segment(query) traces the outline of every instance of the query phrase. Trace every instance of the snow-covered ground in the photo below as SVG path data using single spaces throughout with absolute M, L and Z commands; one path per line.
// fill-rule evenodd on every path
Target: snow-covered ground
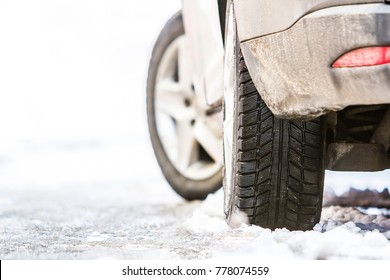
M 206 201 L 187 203 L 177 196 L 163 179 L 154 160 L 147 133 L 144 100 L 147 65 L 153 42 L 164 23 L 180 6 L 180 0 L 144 0 L 140 1 L 126 0 L 1 0 L 0 6 L 0 259 L 98 259 L 105 258 L 124 259 L 188 259 L 254 257 L 292 259 L 330 259 L 334 258 L 371 259 L 390 259 L 390 221 L 387 212 L 371 208 L 367 215 L 353 208 L 330 207 L 324 208 L 322 220 L 312 232 L 271 231 L 254 226 L 228 227 L 224 220 L 222 192 L 209 196 Z M 340 195 L 351 187 L 359 189 L 372 188 L 381 190 L 390 186 L 390 172 L 370 174 L 350 174 L 333 172 L 326 175 L 326 188 Z

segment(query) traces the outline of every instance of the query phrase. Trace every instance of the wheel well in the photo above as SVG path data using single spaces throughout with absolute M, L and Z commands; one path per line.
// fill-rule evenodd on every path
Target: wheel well
M 389 134 L 390 112 L 390 104 L 381 104 L 379 105 L 360 105 L 350 106 L 338 112 L 329 113 L 327 116 L 328 125 L 327 138 L 327 157 L 326 168 L 335 171 L 381 171 L 390 168 L 390 138 Z

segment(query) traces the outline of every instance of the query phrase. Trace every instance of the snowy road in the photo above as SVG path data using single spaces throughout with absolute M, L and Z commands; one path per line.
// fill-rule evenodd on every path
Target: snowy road
M 154 160 L 147 135 L 144 107 L 145 74 L 152 43 L 166 19 L 179 8 L 180 0 L 159 1 L 95 0 L 2 0 L 0 6 L 0 259 L 170 259 L 249 258 L 316 259 L 348 258 L 355 259 L 390 259 L 390 219 L 379 212 L 368 215 L 350 208 L 331 207 L 324 209 L 321 223 L 309 232 L 270 231 L 256 227 L 243 226 L 233 229 L 227 226 L 224 219 L 221 192 L 211 196 L 204 202 L 186 203 L 172 191 L 162 177 Z M 369 186 L 381 189 L 389 186 L 390 171 L 370 178 L 361 174 L 345 177 L 337 173 L 327 177 L 327 183 L 338 195 L 351 186 L 361 189 Z
M 185 202 L 173 193 L 160 176 L 151 155 L 143 155 L 143 165 L 151 166 L 148 174 L 133 167 L 133 171 L 121 177 L 110 177 L 108 173 L 114 174 L 120 166 L 131 166 L 125 161 L 117 162 L 118 166 L 113 166 L 109 159 L 119 156 L 129 156 L 142 157 L 141 153 L 135 154 L 130 145 L 123 142 L 111 147 L 98 146 L 71 152 L 54 148 L 50 151 L 37 150 L 30 148 L 22 151 L 22 156 L 2 165 L 2 170 L 11 174 L 29 165 L 29 160 L 43 156 L 47 165 L 41 164 L 37 169 L 30 165 L 35 174 L 51 168 L 51 157 L 55 157 L 58 170 L 64 170 L 67 165 L 67 172 L 76 173 L 80 166 L 87 166 L 90 154 L 100 155 L 109 161 L 94 166 L 95 170 L 106 170 L 107 174 L 100 174 L 101 178 L 89 177 L 85 173 L 73 182 L 66 182 L 62 185 L 52 179 L 30 189 L 24 183 L 10 187 L 3 186 L 0 190 L 0 259 L 191 259 L 248 257 L 294 259 L 326 259 L 341 258 L 364 259 L 390 259 L 390 220 L 382 215 L 365 215 L 351 208 L 332 207 L 324 209 L 322 221 L 312 232 L 291 232 L 284 230 L 278 230 L 274 232 L 257 227 L 244 225 L 235 229 L 229 228 L 225 222 L 222 210 L 222 192 L 212 195 L 204 202 Z M 69 167 L 69 156 L 78 162 L 79 166 Z M 34 177 L 30 177 L 29 181 L 34 181 Z
M 243 226 L 233 229 L 227 226 L 222 211 L 222 192 L 212 195 L 204 202 L 185 202 L 173 193 L 162 178 L 146 143 L 128 140 L 124 141 L 67 146 L 40 147 L 28 145 L 15 151 L 9 150 L 1 165 L 2 186 L 0 190 L 0 259 L 194 259 L 246 257 L 288 259 L 390 259 L 390 219 L 383 215 L 366 215 L 353 208 L 329 207 L 324 209 L 322 221 L 311 232 L 290 232 L 286 230 L 271 231 L 254 226 Z M 327 179 L 332 182 L 333 175 Z M 336 181 L 343 182 L 336 176 Z M 37 160 L 40 164 L 34 165 Z

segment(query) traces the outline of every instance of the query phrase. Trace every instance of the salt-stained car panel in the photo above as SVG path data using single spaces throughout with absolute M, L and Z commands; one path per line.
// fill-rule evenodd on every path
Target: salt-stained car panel
M 234 0 L 235 9 L 235 13 L 237 20 L 237 25 L 240 42 L 261 36 L 285 30 L 290 27 L 305 14 L 321 9 L 336 6 L 352 4 L 383 3 L 383 0 Z
M 335 7 L 321 10 L 313 13 L 303 18 L 287 31 L 247 41 L 241 44 L 242 49 L 252 78 L 261 96 L 275 115 L 286 118 L 313 118 L 331 111 L 338 111 L 350 105 L 361 105 L 390 103 L 390 85 L 388 81 L 390 74 L 390 65 L 337 69 L 331 67 L 332 63 L 342 54 L 350 50 L 366 46 L 379 45 L 390 45 L 390 6 L 383 4 L 367 4 Z

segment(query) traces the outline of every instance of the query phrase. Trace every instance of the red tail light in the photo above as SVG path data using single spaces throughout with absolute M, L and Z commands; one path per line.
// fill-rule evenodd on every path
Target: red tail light
M 381 65 L 390 63 L 390 46 L 382 46 L 378 47 L 369 47 L 357 49 L 346 53 L 339 58 L 333 63 L 332 67 L 335 68 L 363 67 Z

